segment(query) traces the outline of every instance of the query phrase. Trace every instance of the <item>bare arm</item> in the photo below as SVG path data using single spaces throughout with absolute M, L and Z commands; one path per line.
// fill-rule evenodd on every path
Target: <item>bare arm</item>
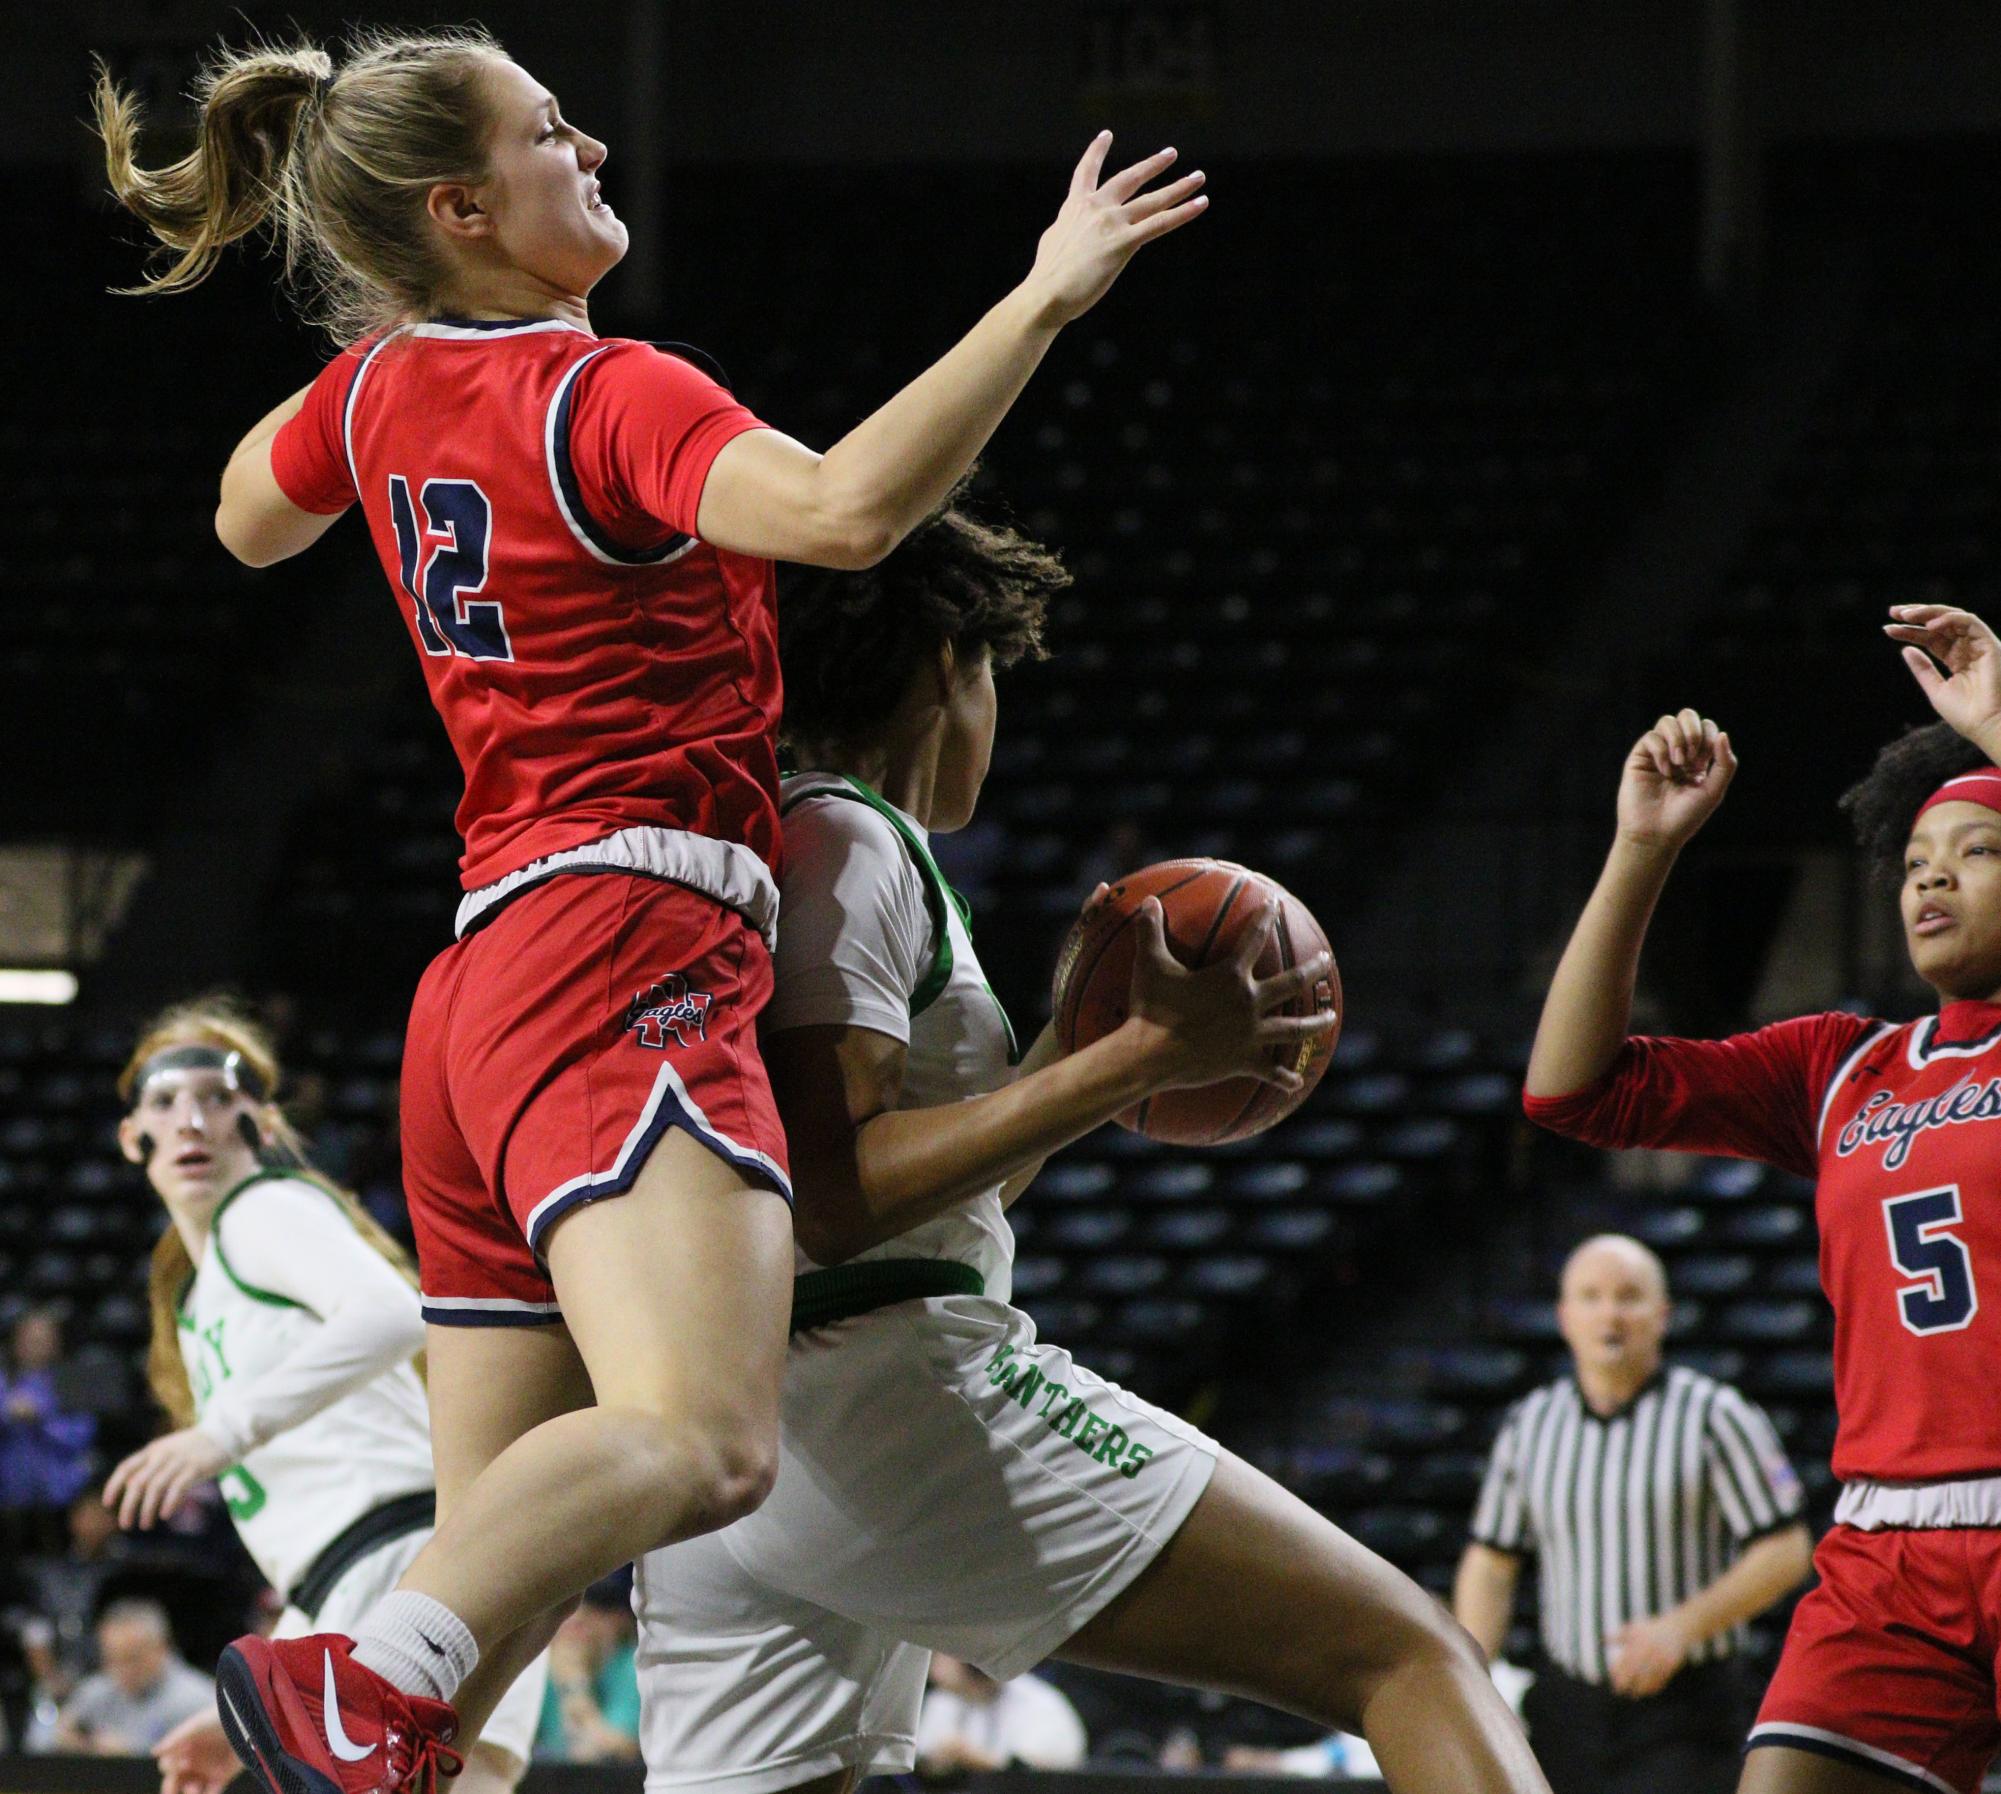
M 234 557 L 248 566 L 263 567 L 298 554 L 316 542 L 340 515 L 306 511 L 288 499 L 271 471 L 270 443 L 280 428 L 300 411 L 309 388 L 300 388 L 259 420 L 238 444 L 224 470 L 215 524 L 218 538 Z
M 1474 1541 L 1465 1547 L 1455 1575 L 1452 1597 L 1453 1615 L 1477 1641 L 1489 1662 L 1501 1654 L 1511 1620 L 1515 1592 L 1521 1569 L 1521 1557 Z
M 1273 1013 L 1326 974 L 1321 958 L 1260 981 L 1250 971 L 1271 924 L 1247 930 L 1244 947 L 1229 960 L 1193 973 L 1181 967 L 1165 946 L 1157 903 L 1141 911 L 1132 1014 L 1118 1030 L 987 1095 L 921 1109 L 896 1110 L 906 1052 L 901 1043 L 876 1030 L 849 1026 L 799 1027 L 772 1035 L 763 1051 L 795 1163 L 795 1225 L 802 1248 L 820 1265 L 838 1263 L 1038 1166 L 1050 1154 L 1157 1091 L 1249 1073 L 1283 1085 L 1295 1074 L 1273 1063 L 1272 1048 L 1325 1030 L 1332 1017 L 1286 1017 Z
M 1017 1068 L 1017 1079 L 1029 1076 L 1060 1059 L 1062 1051 L 1053 1022 L 1044 1026 Z M 1001 1200 L 1004 1209 L 1011 1206 L 1024 1193 L 1041 1171 L 1044 1161 L 1039 1160 L 1010 1175 L 1002 1187 Z
M 1715 1581 L 1667 1613 L 1623 1626 L 1608 1639 L 1611 1686 L 1621 1694 L 1643 1698 L 1663 1688 L 1699 1644 L 1765 1611 L 1804 1581 L 1811 1567 L 1812 1538 L 1803 1521 L 1754 1541 Z
M 1609 1069 L 1625 1039 L 1641 949 L 1658 899 L 1680 850 L 1721 803 L 1737 765 L 1727 735 L 1691 709 L 1660 719 L 1627 756 L 1618 799 L 1618 829 L 1604 868 L 1562 957 L 1544 1005 L 1526 1077 L 1530 1096 L 1562 1096 L 1586 1089 Z
M 1199 171 L 1153 191 L 1141 190 L 1171 165 L 1175 152 L 1166 149 L 1099 183 L 1111 136 L 1101 132 L 1077 166 L 1063 208 L 1041 240 L 1031 273 L 942 358 L 820 456 L 776 431 L 746 431 L 720 450 L 707 476 L 696 523 L 702 539 L 745 553 L 824 566 L 861 567 L 873 564 L 939 506 L 997 428 L 1061 328 L 1094 305 L 1140 246 L 1197 218 L 1206 205 Z

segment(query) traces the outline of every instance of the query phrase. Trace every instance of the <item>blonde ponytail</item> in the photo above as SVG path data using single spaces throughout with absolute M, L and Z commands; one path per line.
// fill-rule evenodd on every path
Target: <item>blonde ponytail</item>
M 262 49 L 228 55 L 205 70 L 198 85 L 199 125 L 195 149 L 178 161 L 157 170 L 142 169 L 135 160 L 142 112 L 137 99 L 114 82 L 101 59 L 97 60 L 94 99 L 97 128 L 104 143 L 108 176 L 114 196 L 147 227 L 173 259 L 125 294 L 180 292 L 199 283 L 212 269 L 225 246 L 285 216 L 288 170 L 302 126 L 332 77 L 333 61 L 322 49 Z
M 505 52 L 483 30 L 465 28 L 416 33 L 368 30 L 351 38 L 339 68 L 327 51 L 307 42 L 216 52 L 197 80 L 198 140 L 188 155 L 159 169 L 144 169 L 136 159 L 142 108 L 98 60 L 93 100 L 112 193 L 158 240 L 161 264 L 127 294 L 182 292 L 204 280 L 228 245 L 263 228 L 275 242 L 302 311 L 343 344 L 438 309 L 453 270 L 426 217 L 428 189 L 441 182 L 477 185 L 487 179 L 490 108 L 481 76 Z

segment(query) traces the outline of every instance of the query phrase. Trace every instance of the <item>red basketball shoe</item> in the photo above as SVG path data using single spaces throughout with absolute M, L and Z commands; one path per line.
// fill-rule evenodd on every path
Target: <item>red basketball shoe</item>
M 432 1794 L 439 1774 L 456 1775 L 462 1766 L 459 1755 L 447 1748 L 457 1729 L 456 1713 L 447 1703 L 405 1694 L 375 1672 L 352 1660 L 352 1640 L 336 1633 L 281 1640 L 246 1635 L 224 1651 L 217 1668 L 218 1703 L 225 1732 L 233 1749 L 268 1794 Z

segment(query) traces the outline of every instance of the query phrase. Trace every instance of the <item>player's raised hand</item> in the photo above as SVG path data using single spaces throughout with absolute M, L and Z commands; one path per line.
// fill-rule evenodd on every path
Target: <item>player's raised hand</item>
M 1636 743 L 1627 757 L 1616 804 L 1620 836 L 1639 845 L 1678 848 L 1694 835 L 1720 804 L 1738 766 L 1726 732 L 1691 708 L 1663 716 Z
M 1206 176 L 1199 170 L 1155 188 L 1147 185 L 1172 167 L 1178 152 L 1167 147 L 1107 178 L 1101 178 L 1113 135 L 1108 129 L 1095 136 L 1075 168 L 1064 204 L 1040 240 L 1028 282 L 1056 323 L 1066 323 L 1081 315 L 1100 299 L 1139 247 L 1194 220 L 1207 208 L 1207 197 L 1200 192 Z
M 1938 715 L 1957 732 L 1985 747 L 2001 747 L 2001 639 L 1982 619 L 1965 610 L 1933 603 L 1891 606 L 1892 622 L 1885 625 L 1885 634 L 1902 644 L 1903 658 Z

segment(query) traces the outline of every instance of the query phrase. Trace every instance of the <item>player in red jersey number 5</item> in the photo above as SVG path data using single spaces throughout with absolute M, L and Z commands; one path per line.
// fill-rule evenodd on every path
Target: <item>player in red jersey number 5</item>
M 1678 853 L 1720 803 L 1737 767 L 1727 735 L 1691 710 L 1664 717 L 1631 750 L 1620 786 L 1615 842 L 1549 991 L 1529 1070 L 1526 1109 L 1542 1125 L 1602 1147 L 1660 1147 L 1759 1159 L 1815 1181 L 1822 1284 L 1835 1312 L 1838 1508 L 1814 1559 L 1821 1583 L 1801 1601 L 1748 1745 L 1739 1794 L 1866 1794 L 1894 1788 L 1973 1794 L 2001 1743 L 1996 1671 L 2001 1658 L 2001 1230 L 2001 638 L 1964 610 L 1897 606 L 1888 630 L 1943 722 L 1904 735 L 1844 799 L 1866 852 L 1897 889 L 1911 964 L 1940 999 L 1937 1013 L 1903 1025 L 1839 1013 L 1802 1017 L 1721 1041 L 1627 1038 L 1628 1013 L 1645 927 Z
M 1061 327 L 1096 303 L 1138 247 L 1200 215 L 1199 173 L 1163 183 L 1172 150 L 1102 179 L 1109 134 L 1090 144 L 1025 279 L 932 367 L 821 455 L 768 427 L 687 360 L 592 331 L 588 295 L 625 254 L 628 234 L 601 189 L 607 147 L 564 117 L 553 94 L 481 32 L 363 35 L 339 63 L 312 46 L 218 54 L 202 81 L 196 149 L 163 170 L 137 164 L 135 103 L 102 74 L 96 102 L 113 190 L 164 247 L 152 292 L 193 286 L 230 241 L 268 226 L 342 353 L 246 434 L 225 469 L 215 527 L 232 554 L 259 567 L 301 552 L 358 507 L 466 778 L 458 938 L 428 969 L 413 1003 L 402 1078 L 405 1174 L 423 1281 L 439 1518 L 437 1535 L 348 1637 L 238 1641 L 217 1672 L 230 1740 L 271 1794 L 373 1794 L 432 1782 L 588 1582 L 648 1550 L 725 1524 L 758 1506 L 773 1478 L 793 1263 L 785 1148 L 754 1033 L 771 985 L 779 832 L 773 735 L 780 707 L 772 561 L 871 565 L 942 501 L 998 424 Z

